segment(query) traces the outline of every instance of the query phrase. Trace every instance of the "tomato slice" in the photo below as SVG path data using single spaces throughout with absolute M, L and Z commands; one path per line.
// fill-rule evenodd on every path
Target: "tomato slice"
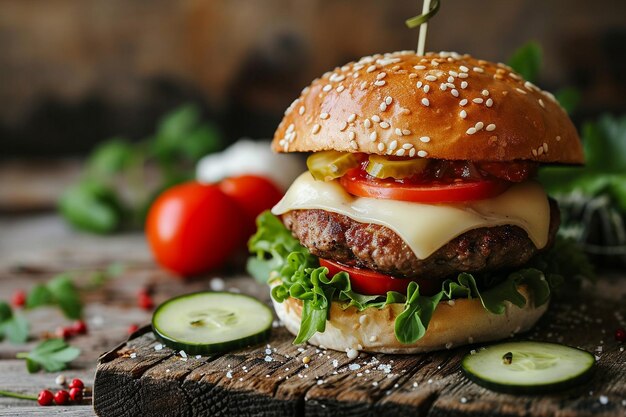
M 383 180 L 361 175 L 357 169 L 341 177 L 340 182 L 349 193 L 356 196 L 407 201 L 414 202 L 437 203 L 471 201 L 489 198 L 499 195 L 509 187 L 510 183 L 500 180 L 487 179 L 474 181 L 433 182 L 403 182 L 392 180 Z
M 419 286 L 420 294 L 427 295 L 433 295 L 437 293 L 441 290 L 441 280 L 424 278 L 398 278 L 367 269 L 350 266 L 337 262 L 321 258 L 319 260 L 321 266 L 327 267 L 331 276 L 342 271 L 347 272 L 350 276 L 351 288 L 357 293 L 365 295 L 384 295 L 389 291 L 395 291 L 406 295 L 408 285 L 412 281 L 416 282 Z

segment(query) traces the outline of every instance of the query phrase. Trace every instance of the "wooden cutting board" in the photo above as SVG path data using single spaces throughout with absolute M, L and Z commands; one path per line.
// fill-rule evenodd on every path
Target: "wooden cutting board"
M 148 326 L 133 334 L 128 341 L 101 356 L 96 374 L 94 393 L 94 407 L 98 416 L 334 416 L 448 416 L 460 414 L 467 416 L 626 416 L 626 353 L 623 345 L 614 340 L 614 330 L 623 324 L 624 302 L 595 296 L 591 299 L 570 298 L 556 302 L 534 331 L 518 338 L 559 342 L 581 347 L 596 354 L 598 361 L 596 372 L 591 382 L 565 392 L 532 396 L 517 396 L 494 393 L 468 381 L 460 371 L 460 359 L 475 346 L 418 355 L 373 355 L 362 353 L 356 360 L 350 360 L 345 353 L 322 350 L 310 345 L 294 346 L 293 337 L 282 327 L 275 328 L 268 344 L 208 357 L 182 357 L 180 353 L 159 345 Z

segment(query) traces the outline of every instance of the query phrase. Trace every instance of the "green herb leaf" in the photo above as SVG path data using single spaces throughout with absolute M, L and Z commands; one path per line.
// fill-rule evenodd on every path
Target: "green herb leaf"
M 61 308 L 65 316 L 71 319 L 79 319 L 82 314 L 82 303 L 78 292 L 70 276 L 65 273 L 54 278 L 45 285 L 41 284 L 35 286 L 28 294 L 26 304 L 26 308 L 30 309 L 46 305 L 56 305 Z
M 508 65 L 512 67 L 517 72 L 523 76 L 527 80 L 535 83 L 538 77 L 542 62 L 542 47 L 536 42 L 529 42 L 516 50 L 508 61 Z
M 60 212 L 67 221 L 78 229 L 90 231 L 96 233 L 109 233 L 120 228 L 123 221 L 123 210 L 122 205 L 114 189 L 106 185 L 94 180 L 85 180 L 80 183 L 71 187 L 64 192 L 59 201 L 59 206 Z
M 443 291 L 431 297 L 427 297 L 419 295 L 419 287 L 415 282 L 411 282 L 408 287 L 407 292 L 407 299 L 404 307 L 404 311 L 396 317 L 394 329 L 396 337 L 398 341 L 405 344 L 412 343 L 422 338 L 425 334 L 432 315 L 443 295 Z
M 560 104 L 566 111 L 569 114 L 573 113 L 573 112 L 580 102 L 581 98 L 581 92 L 575 88 L 571 87 L 567 87 L 560 90 L 555 93 L 555 97 Z
M 136 151 L 129 142 L 121 138 L 113 138 L 99 145 L 91 154 L 87 163 L 87 167 L 90 174 L 96 177 L 105 177 L 123 171 L 136 159 L 135 155 Z
M 66 369 L 68 363 L 77 358 L 80 354 L 80 349 L 70 346 L 63 339 L 49 339 L 36 346 L 31 352 L 19 354 L 16 356 L 21 359 L 26 359 L 26 365 L 29 373 L 33 373 L 38 371 L 43 368 L 46 372 L 57 372 Z
M 22 344 L 27 341 L 29 332 L 29 322 L 20 314 L 14 313 L 9 305 L 5 302 L 0 302 L 0 341 L 6 337 L 12 344 Z
M 422 24 L 426 22 L 436 15 L 439 10 L 440 6 L 440 0 L 433 0 L 430 6 L 430 10 L 426 13 L 410 18 L 405 21 L 406 26 L 411 29 L 418 27 Z

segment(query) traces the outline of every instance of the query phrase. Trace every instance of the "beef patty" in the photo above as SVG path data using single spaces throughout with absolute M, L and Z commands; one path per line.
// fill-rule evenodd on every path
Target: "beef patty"
M 458 272 L 483 272 L 522 266 L 539 252 L 524 230 L 516 226 L 506 225 L 471 230 L 455 238 L 425 259 L 419 260 L 405 242 L 393 231 L 380 225 L 357 222 L 346 216 L 318 209 L 292 211 L 282 215 L 283 222 L 296 238 L 316 256 L 337 261 L 349 265 L 371 269 L 379 272 L 396 276 L 409 277 L 421 276 L 435 279 L 445 277 Z M 556 202 L 550 198 L 550 219 L 548 248 L 552 244 L 560 222 L 559 210 Z

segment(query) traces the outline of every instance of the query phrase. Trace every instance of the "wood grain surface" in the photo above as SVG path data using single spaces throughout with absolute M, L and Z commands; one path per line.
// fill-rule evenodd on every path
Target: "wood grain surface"
M 151 313 L 137 307 L 136 295 L 140 288 L 150 288 L 157 303 L 176 295 L 205 289 L 223 289 L 255 295 L 268 303 L 268 289 L 233 269 L 220 271 L 205 279 L 188 282 L 176 280 L 153 265 L 141 235 L 121 235 L 108 238 L 79 234 L 67 229 L 55 215 L 30 215 L 26 217 L 0 217 L 0 264 L 0 298 L 6 301 L 17 288 L 26 290 L 60 272 L 73 271 L 80 285 L 88 282 L 90 272 L 119 261 L 126 265 L 124 273 L 97 290 L 82 292 L 86 302 L 85 316 L 90 332 L 70 342 L 82 349 L 82 354 L 64 374 L 69 377 L 81 377 L 89 387 L 95 384 L 94 405 L 43 408 L 26 401 L 0 397 L 0 416 L 92 416 L 97 412 L 102 416 L 236 415 L 251 416 L 303 416 L 408 415 L 449 416 L 453 415 L 486 416 L 622 416 L 626 414 L 626 354 L 612 336 L 616 328 L 624 325 L 626 291 L 623 272 L 603 272 L 597 286 L 586 288 L 579 299 L 570 297 L 555 302 L 536 330 L 525 336 L 533 339 L 568 343 L 595 352 L 599 360 L 594 378 L 587 384 L 563 393 L 534 396 L 511 396 L 488 391 L 465 379 L 459 369 L 459 359 L 474 346 L 422 355 L 402 356 L 363 354 L 352 362 L 344 353 L 320 350 L 308 345 L 294 346 L 290 335 L 281 327 L 275 328 L 268 348 L 264 345 L 220 355 L 182 360 L 179 354 L 166 348 L 157 353 L 152 333 L 137 333 L 128 340 L 127 328 L 131 324 L 148 324 Z M 26 313 L 32 324 L 31 339 L 24 347 L 0 342 L 0 388 L 33 394 L 44 388 L 55 388 L 55 374 L 28 374 L 22 361 L 15 359 L 15 353 L 33 348 L 38 337 L 68 322 L 56 309 L 44 308 Z M 302 360 L 306 355 L 312 359 L 306 367 Z M 601 395 L 609 400 L 605 405 L 600 402 Z

